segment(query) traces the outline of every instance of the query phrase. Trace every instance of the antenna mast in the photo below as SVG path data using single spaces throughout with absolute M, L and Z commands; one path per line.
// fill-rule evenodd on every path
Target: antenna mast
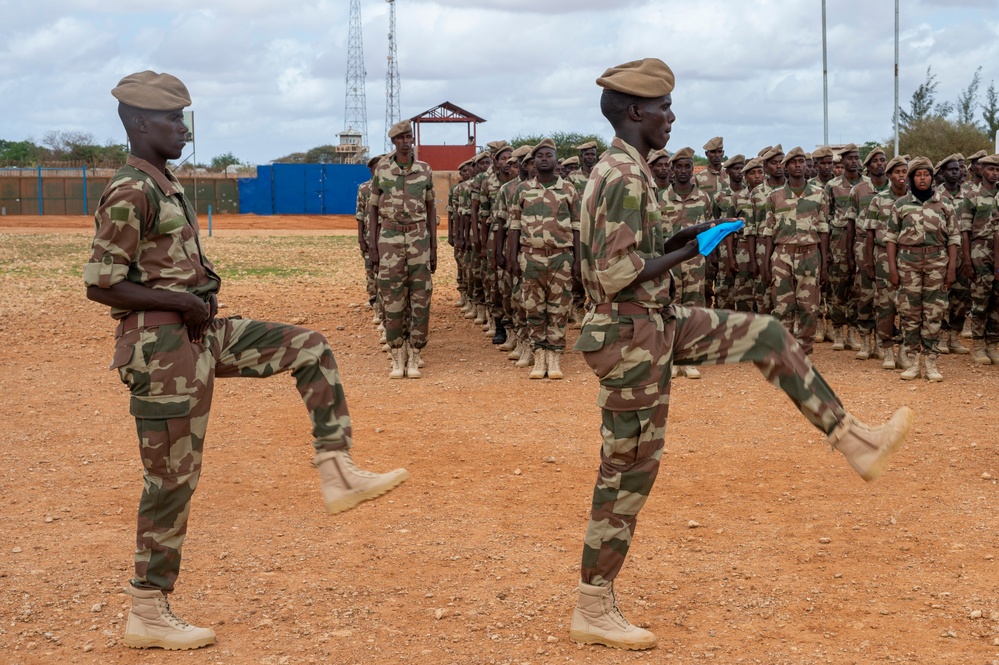
M 360 0 L 350 0 L 348 49 L 344 122 L 344 133 L 353 130 L 361 134 L 360 146 L 368 146 L 365 83 L 366 71 L 364 66 L 360 4 Z M 362 149 L 355 153 L 355 159 L 366 159 L 366 150 Z
M 390 6 L 390 12 L 388 42 L 388 64 L 386 80 L 385 150 L 388 153 L 392 148 L 391 143 L 387 135 L 389 129 L 400 120 L 400 78 L 398 67 L 396 40 L 396 23 L 395 0 L 385 0 Z

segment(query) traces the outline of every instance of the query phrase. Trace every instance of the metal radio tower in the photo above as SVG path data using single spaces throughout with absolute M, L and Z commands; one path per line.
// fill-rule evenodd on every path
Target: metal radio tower
M 400 120 L 400 77 L 398 69 L 396 42 L 396 25 L 395 0 L 385 0 L 390 6 L 390 12 L 388 42 L 388 66 L 386 80 L 385 150 L 388 153 L 392 148 L 391 142 L 388 138 L 387 133 L 390 128 Z
M 348 49 L 346 79 L 346 86 L 344 121 L 344 131 L 353 130 L 361 134 L 361 146 L 367 146 L 367 126 L 365 81 L 366 73 L 364 65 L 363 54 L 360 0 L 350 0 Z

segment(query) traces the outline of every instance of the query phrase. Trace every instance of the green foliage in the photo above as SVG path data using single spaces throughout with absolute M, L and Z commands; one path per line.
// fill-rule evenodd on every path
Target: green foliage
M 982 111 L 982 117 L 986 134 L 990 139 L 994 140 L 999 129 L 999 97 L 993 80 L 987 90 L 985 95 L 986 103 L 981 105 Z
M 978 91 L 981 81 L 981 66 L 979 66 L 975 73 L 971 82 L 967 88 L 960 94 L 955 105 L 956 117 L 957 122 L 967 124 L 976 124 L 975 117 L 978 105 Z
M 524 145 L 535 145 L 546 138 L 552 139 L 557 147 L 557 157 L 561 160 L 573 156 L 578 156 L 578 150 L 574 147 L 590 141 L 596 141 L 598 155 L 607 149 L 608 145 L 601 137 L 594 135 L 587 135 L 575 132 L 556 132 L 546 135 L 535 135 L 517 136 L 510 142 L 514 148 Z
M 899 140 L 900 146 L 899 154 L 908 154 L 912 156 L 924 156 L 935 162 L 953 153 L 968 155 L 983 149 L 991 153 L 993 148 L 989 136 L 978 126 L 974 124 L 957 122 L 941 116 L 932 116 L 912 123 L 900 132 Z M 892 145 L 890 138 L 883 143 Z
M 36 166 L 43 150 L 39 147 L 29 141 L 19 141 L 17 142 L 0 139 L 0 166 Z
M 879 147 L 883 150 L 890 159 L 894 152 L 893 145 L 893 140 L 884 145 L 878 142 L 872 141 L 868 141 L 859 147 L 859 153 L 862 162 L 867 159 L 868 155 L 875 149 Z
M 230 152 L 212 158 L 210 166 L 213 170 L 219 171 L 224 173 L 228 173 L 229 167 L 241 165 L 241 161 Z
M 14 142 L 0 139 L 0 166 L 28 167 L 56 163 L 71 163 L 75 165 L 102 166 L 123 164 L 127 156 L 127 146 L 107 141 L 103 146 L 96 144 L 92 135 L 80 132 L 52 131 L 47 133 L 43 139 L 43 145 L 39 146 L 30 141 Z

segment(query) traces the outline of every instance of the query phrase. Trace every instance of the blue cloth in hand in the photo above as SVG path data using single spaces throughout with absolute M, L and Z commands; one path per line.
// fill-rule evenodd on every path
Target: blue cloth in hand
M 739 230 L 744 227 L 744 222 L 741 218 L 735 221 L 722 223 L 700 233 L 696 236 L 698 244 L 699 253 L 704 256 L 709 255 L 721 242 L 726 236 Z

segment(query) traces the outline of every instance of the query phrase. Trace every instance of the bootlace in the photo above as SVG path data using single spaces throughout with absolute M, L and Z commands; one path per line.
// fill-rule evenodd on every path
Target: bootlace
M 162 605 L 160 614 L 170 623 L 180 629 L 185 629 L 190 626 L 188 623 L 178 617 L 173 613 L 169 603 L 169 601 L 165 595 L 161 595 L 161 599 Z
M 354 475 L 363 477 L 372 478 L 378 475 L 372 472 L 364 470 L 356 466 L 352 459 L 351 454 L 347 451 L 342 451 L 339 457 L 347 468 Z

